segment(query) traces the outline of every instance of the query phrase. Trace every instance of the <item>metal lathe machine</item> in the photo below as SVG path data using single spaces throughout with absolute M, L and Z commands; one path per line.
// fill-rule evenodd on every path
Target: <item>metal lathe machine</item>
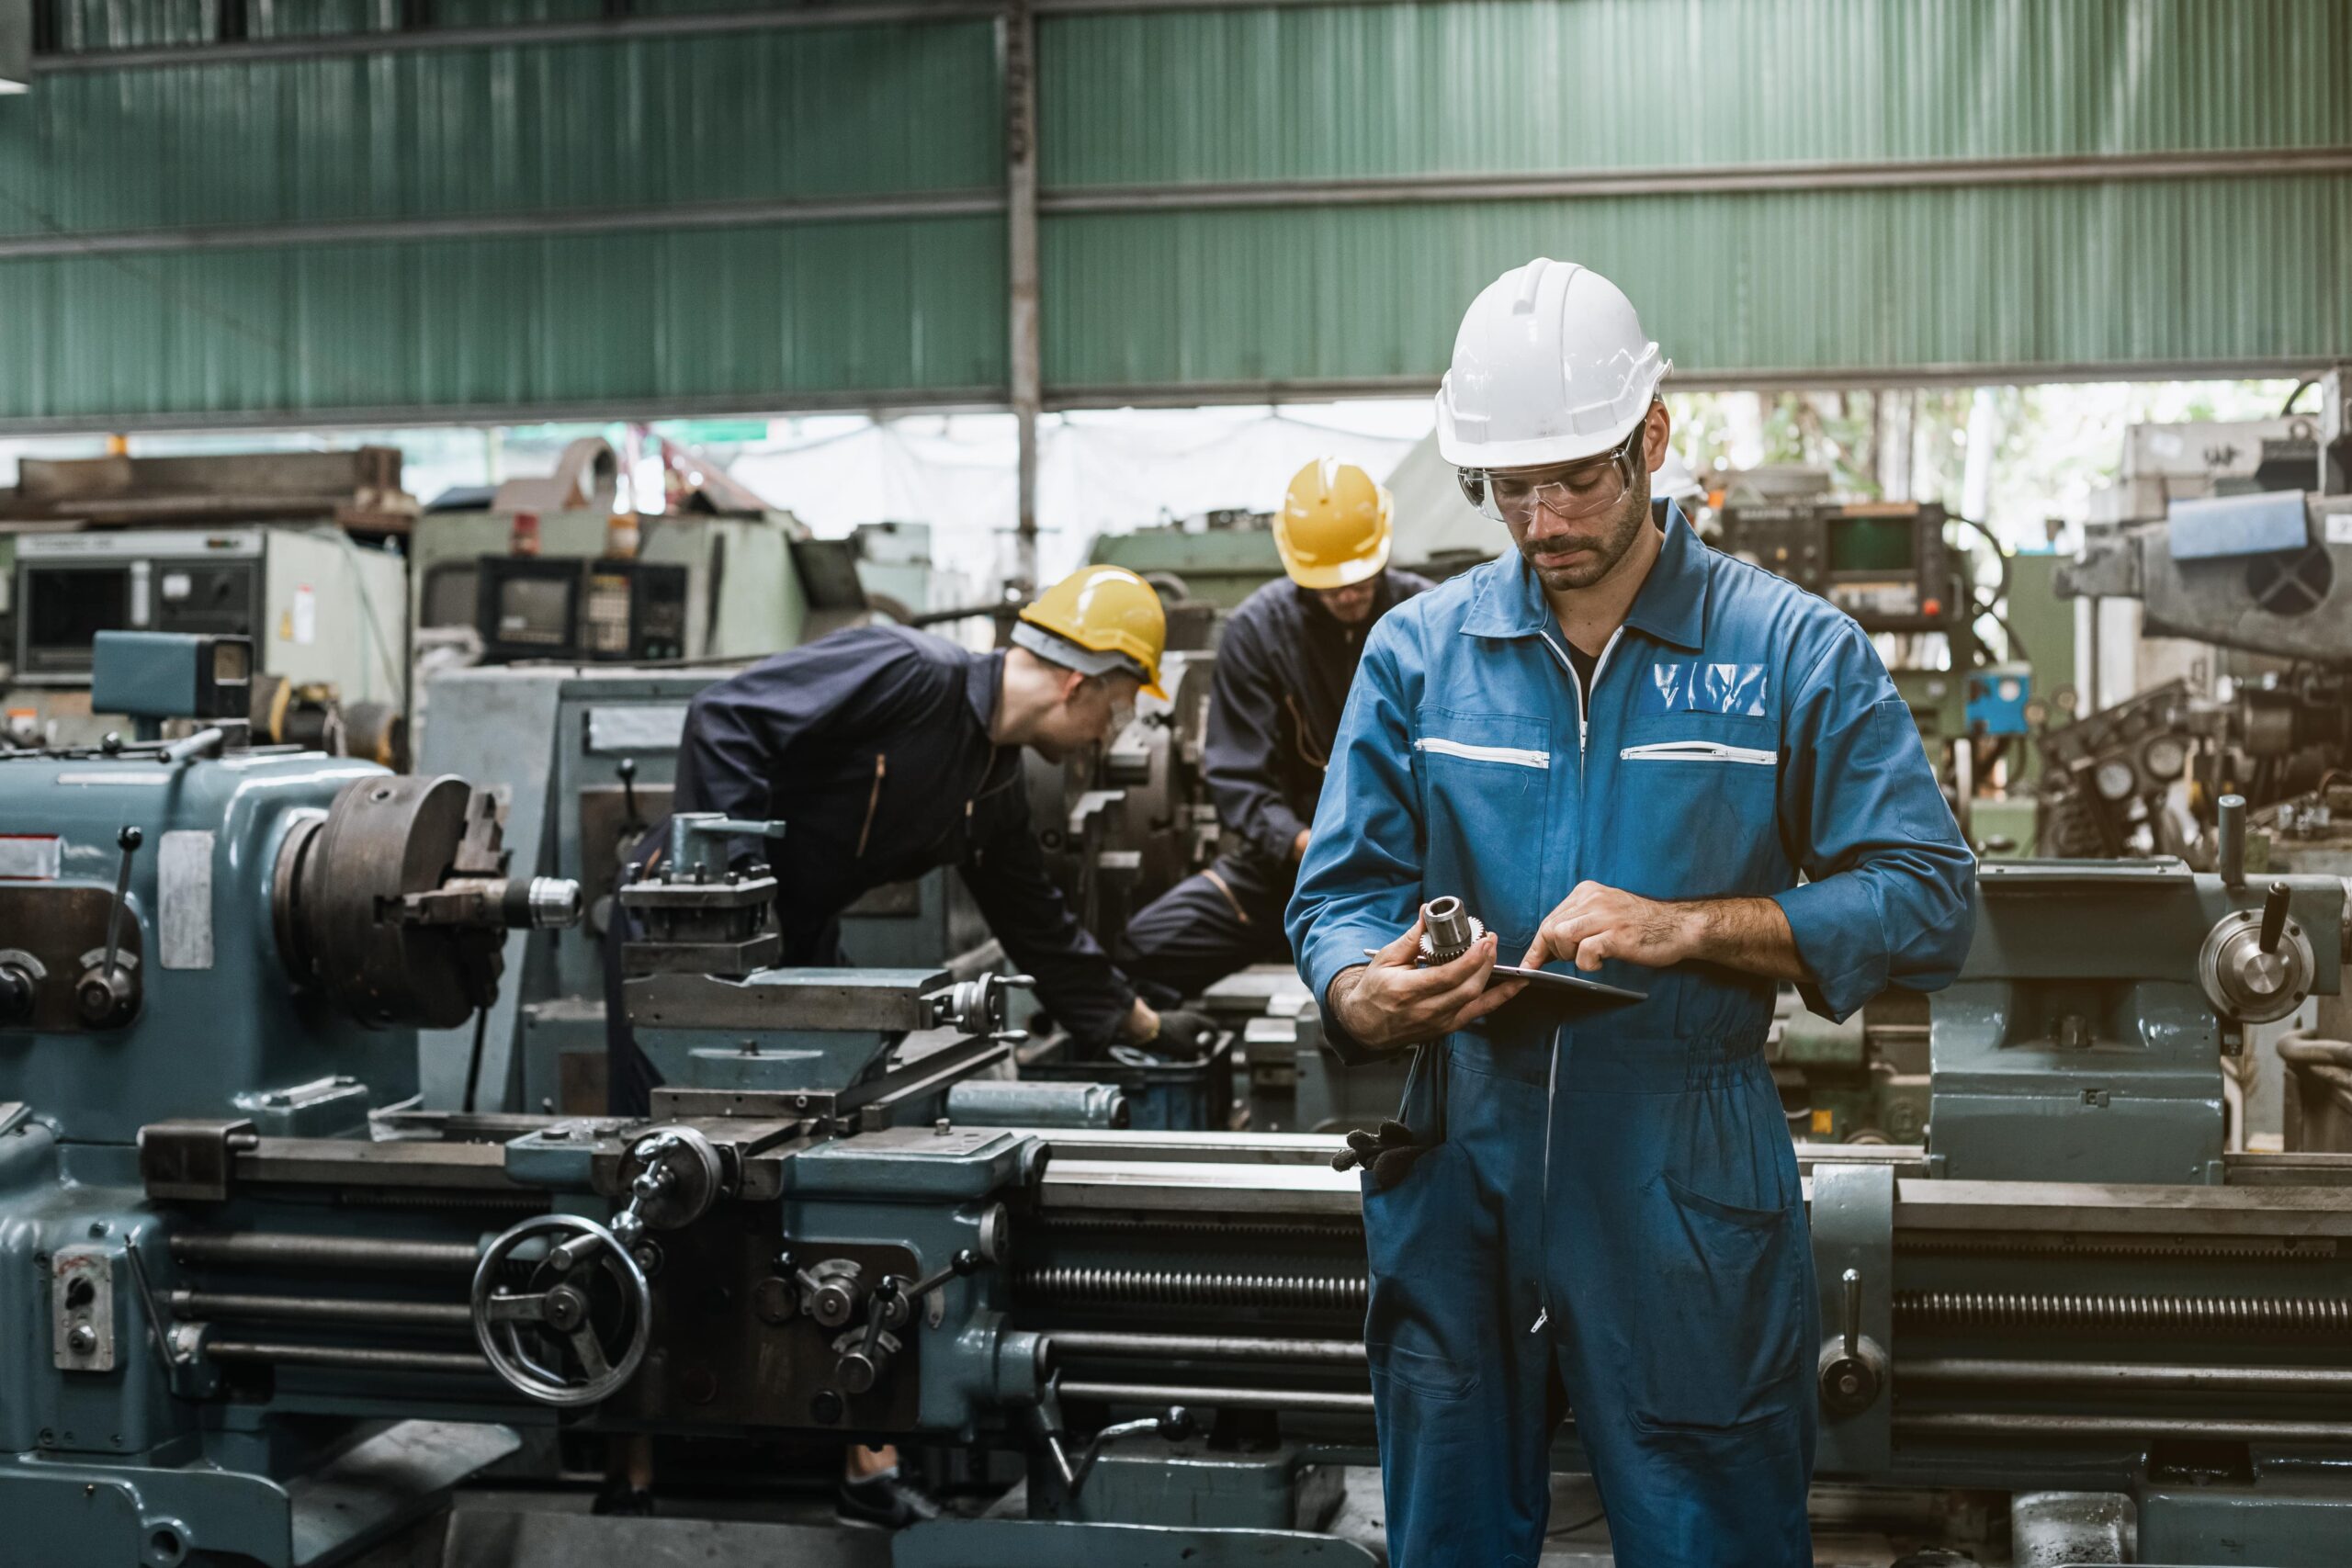
M 1095 1117 L 1080 1095 L 987 1077 L 1011 1050 L 999 976 L 771 969 L 765 878 L 725 849 L 774 825 L 687 819 L 660 879 L 620 887 L 646 931 L 627 952 L 625 996 L 648 1048 L 674 1069 L 648 1122 L 420 1109 L 413 1030 L 461 1023 L 494 996 L 505 934 L 576 919 L 574 884 L 507 874 L 495 800 L 455 777 L 397 778 L 364 764 L 240 744 L 243 652 L 234 638 L 104 643 L 99 678 L 149 738 L 0 759 L 0 1564 L 319 1564 L 348 1561 L 413 1527 L 536 1428 L 751 1441 L 862 1439 L 963 1455 L 997 1504 L 886 1538 L 899 1567 L 1376 1562 L 1371 1549 L 1329 1527 L 1370 1439 L 1358 1187 L 1329 1167 L 1336 1139 L 1039 1125 Z M 2332 875 L 2249 875 L 2225 840 L 2221 870 L 2196 874 L 2176 861 L 2004 863 L 1982 874 L 1976 942 L 1961 982 L 1931 1001 L 1932 1111 L 1924 1145 L 1803 1146 L 1824 1316 L 1815 1362 L 1792 1371 L 1823 1404 L 1822 1481 L 1875 1488 L 2088 1494 L 2080 1514 L 2131 1522 L 2143 1563 L 2340 1564 L 2352 1533 L 2352 1156 L 2223 1153 L 2222 1064 L 2254 1027 L 2342 984 L 2346 885 Z M 2018 1515 L 2016 1561 L 2043 1539 L 2047 1499 Z

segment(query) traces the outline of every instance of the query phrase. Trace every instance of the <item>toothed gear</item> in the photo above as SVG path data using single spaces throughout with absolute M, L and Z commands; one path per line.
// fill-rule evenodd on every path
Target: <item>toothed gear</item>
M 1486 927 L 1477 917 L 1465 914 L 1461 918 L 1468 922 L 1469 938 L 1461 944 L 1442 949 L 1438 946 L 1432 934 L 1425 931 L 1419 941 L 1419 953 L 1424 963 L 1445 964 L 1459 958 L 1485 934 Z

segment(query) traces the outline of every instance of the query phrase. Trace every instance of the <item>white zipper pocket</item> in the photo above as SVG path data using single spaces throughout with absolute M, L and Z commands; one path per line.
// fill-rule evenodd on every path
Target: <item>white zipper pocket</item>
M 1770 750 L 1737 747 L 1704 740 L 1684 740 L 1646 744 L 1624 748 L 1619 753 L 1621 761 L 1654 760 L 1658 761 L 1694 761 L 1770 766 L 1778 761 L 1777 752 Z
M 1419 738 L 1413 741 L 1414 749 L 1426 752 L 1544 770 L 1548 770 L 1550 758 L 1547 752 L 1526 749 L 1478 745 L 1439 738 Z

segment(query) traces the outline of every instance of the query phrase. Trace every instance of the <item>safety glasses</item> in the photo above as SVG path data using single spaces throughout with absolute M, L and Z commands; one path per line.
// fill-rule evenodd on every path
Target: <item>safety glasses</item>
M 1619 446 L 1601 457 L 1548 469 L 1458 469 L 1458 479 L 1464 496 L 1480 513 L 1496 521 L 1508 523 L 1530 519 L 1538 506 L 1563 520 L 1574 520 L 1606 511 L 1620 502 L 1634 485 L 1635 454 L 1645 427 L 1638 423 Z

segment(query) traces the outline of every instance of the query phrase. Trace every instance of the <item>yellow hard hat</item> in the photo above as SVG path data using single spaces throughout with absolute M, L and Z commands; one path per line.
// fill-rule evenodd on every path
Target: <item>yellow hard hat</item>
M 1165 699 L 1159 682 L 1159 667 L 1166 642 L 1165 614 L 1158 594 L 1142 578 L 1124 567 L 1087 566 L 1058 581 L 1022 610 L 1012 637 L 1014 643 L 1051 661 L 1092 675 L 1120 671 L 1136 677 L 1149 694 Z
M 1323 457 L 1307 464 L 1291 479 L 1283 506 L 1272 525 L 1276 543 L 1287 574 L 1299 586 L 1312 590 L 1338 589 L 1359 583 L 1384 570 L 1391 550 L 1393 497 L 1359 467 Z

